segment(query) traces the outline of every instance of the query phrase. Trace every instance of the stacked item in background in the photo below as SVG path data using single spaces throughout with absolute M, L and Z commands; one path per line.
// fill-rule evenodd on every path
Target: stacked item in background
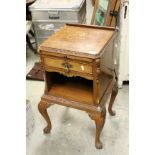
M 52 34 L 54 33 L 67 23 L 85 23 L 86 21 L 86 0 L 42 0 L 37 0 L 36 2 L 29 6 L 30 11 L 31 11 L 33 26 L 34 26 L 35 36 L 37 44 L 37 47 L 46 39 Z
M 105 21 L 105 14 L 108 8 L 108 6 L 109 0 L 100 0 L 99 3 L 98 10 L 97 8 L 96 15 L 96 23 L 95 24 L 100 26 L 104 26 L 103 25 Z

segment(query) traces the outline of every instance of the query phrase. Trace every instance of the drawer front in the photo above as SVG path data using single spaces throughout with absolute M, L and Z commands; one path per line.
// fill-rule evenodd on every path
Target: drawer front
M 36 30 L 55 30 L 60 28 L 64 26 L 66 24 L 62 22 L 49 22 L 51 21 L 43 22 L 39 21 L 37 22 L 33 22 L 33 24 Z
M 35 31 L 35 32 L 38 38 L 48 38 L 48 37 L 56 32 L 55 30 L 39 30 Z
M 55 21 L 70 20 L 78 20 L 78 12 L 68 11 L 67 12 L 53 11 L 47 10 L 49 11 L 32 11 L 32 20 L 46 20 Z
M 57 30 L 35 30 L 35 34 L 37 38 L 47 38 L 55 33 Z
M 48 38 L 49 36 L 53 34 L 57 31 L 59 30 L 57 29 L 60 29 L 63 25 L 64 27 L 65 23 L 58 23 L 44 22 L 35 22 L 33 23 L 35 31 L 35 32 L 38 38 L 39 37 L 44 38 Z
M 83 21 L 83 19 L 86 14 L 86 3 L 85 1 L 79 10 L 75 10 L 74 12 L 74 10 L 70 11 L 66 9 L 67 10 L 55 10 L 51 9 L 47 10 L 31 10 L 32 19 L 33 21 L 36 20 L 43 20 L 58 21 L 58 22 L 61 21 L 71 22 L 72 21 L 79 22 Z
M 62 69 L 65 73 L 68 73 L 74 71 L 82 73 L 92 74 L 92 67 L 91 63 L 82 62 L 78 62 L 76 59 L 76 61 L 71 59 L 64 58 L 52 57 L 44 57 L 43 60 L 44 66 L 46 70 L 46 66 L 48 69 L 49 67 Z

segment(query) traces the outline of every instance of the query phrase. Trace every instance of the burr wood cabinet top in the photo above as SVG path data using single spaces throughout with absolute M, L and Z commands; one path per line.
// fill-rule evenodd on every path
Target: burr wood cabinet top
M 66 24 L 65 26 L 61 28 L 58 32 L 51 36 L 40 45 L 39 50 L 40 52 L 44 51 L 58 53 L 63 54 L 67 54 L 80 56 L 85 57 L 90 57 L 90 58 L 98 56 L 108 44 L 113 37 L 115 36 L 116 32 L 115 28 L 105 27 L 93 26 L 73 24 Z

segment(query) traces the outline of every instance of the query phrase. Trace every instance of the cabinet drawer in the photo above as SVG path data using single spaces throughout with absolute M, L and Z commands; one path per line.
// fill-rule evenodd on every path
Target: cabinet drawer
M 61 69 L 62 70 L 66 73 L 74 72 L 74 71 L 82 73 L 92 74 L 92 64 L 90 62 L 86 62 L 70 59 L 66 57 L 62 58 L 56 57 L 43 57 L 43 61 L 45 69 L 50 67 L 53 68 Z
M 73 21 L 77 23 L 78 22 L 82 22 L 86 14 L 86 1 L 84 0 L 80 2 L 80 1 L 75 2 L 75 3 L 69 0 L 71 2 L 63 1 L 65 2 L 58 1 L 57 4 L 58 2 L 60 3 L 54 6 L 50 0 L 49 1 L 45 0 L 47 1 L 41 1 L 43 2 L 42 4 L 38 2 L 37 4 L 32 4 L 29 8 L 31 12 L 33 22 L 34 21 L 39 20 L 43 20 L 58 21 L 73 22 Z M 67 7 L 64 7 L 65 6 Z
M 51 35 L 55 33 L 59 29 L 66 24 L 64 23 L 58 23 L 44 22 L 33 22 L 34 27 L 35 31 L 35 32 L 38 37 L 47 38 Z
M 40 38 L 47 38 L 55 33 L 57 30 L 36 30 L 35 32 L 37 37 Z
M 45 22 L 37 21 L 39 22 L 35 21 L 37 22 L 33 22 L 33 24 L 36 30 L 54 30 L 59 29 L 65 25 L 65 23 L 61 22 L 53 22 L 47 21 L 49 22 Z

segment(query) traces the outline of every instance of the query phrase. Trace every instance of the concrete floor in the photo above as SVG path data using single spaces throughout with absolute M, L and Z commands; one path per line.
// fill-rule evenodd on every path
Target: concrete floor
M 128 85 L 123 86 L 119 91 L 118 95 L 115 101 L 114 108 L 117 114 L 113 117 L 107 114 L 106 122 L 101 135 L 101 139 L 103 143 L 103 149 L 98 151 L 95 147 L 95 123 L 88 117 L 87 113 L 82 111 L 64 107 L 64 106 L 55 105 L 50 107 L 48 111 L 53 125 L 51 133 L 47 135 L 43 134 L 43 129 L 46 125 L 45 121 L 42 117 L 38 111 L 37 107 L 40 100 L 40 98 L 44 91 L 44 82 L 34 81 L 28 80 L 26 81 L 27 89 L 26 99 L 30 101 L 32 108 L 33 115 L 35 120 L 35 126 L 33 131 L 30 136 L 27 140 L 27 155 L 88 155 L 128 155 L 128 130 L 129 124 L 128 120 L 129 110 L 128 106 L 129 102 L 129 89 Z M 38 56 L 34 54 L 31 50 L 27 49 L 27 64 L 26 71 L 28 72 L 33 66 L 35 62 L 39 60 Z M 92 8 L 89 0 L 87 2 L 87 23 L 90 23 L 92 12 Z
M 27 99 L 30 100 L 35 121 L 35 126 L 33 131 L 30 137 L 27 141 L 27 155 L 88 155 L 104 155 L 102 154 L 111 155 L 128 155 L 128 125 L 129 127 L 128 120 L 128 107 L 129 99 L 128 95 L 129 90 L 128 85 L 123 86 L 119 91 L 118 95 L 115 101 L 114 108 L 117 112 L 116 116 L 112 117 L 107 112 L 106 122 L 101 135 L 101 139 L 103 143 L 103 150 L 97 150 L 94 145 L 95 131 L 95 125 L 93 121 L 88 117 L 87 113 L 82 111 L 73 109 L 58 105 L 51 106 L 48 110 L 53 126 L 51 133 L 47 135 L 43 134 L 43 129 L 46 125 L 45 121 L 42 117 L 38 111 L 37 106 L 41 96 L 44 91 L 44 82 L 41 82 L 28 80 L 26 81 L 27 87 Z M 27 69 L 26 67 L 27 73 L 31 69 L 35 62 L 39 60 L 38 56 L 34 54 L 29 50 L 27 50 Z

